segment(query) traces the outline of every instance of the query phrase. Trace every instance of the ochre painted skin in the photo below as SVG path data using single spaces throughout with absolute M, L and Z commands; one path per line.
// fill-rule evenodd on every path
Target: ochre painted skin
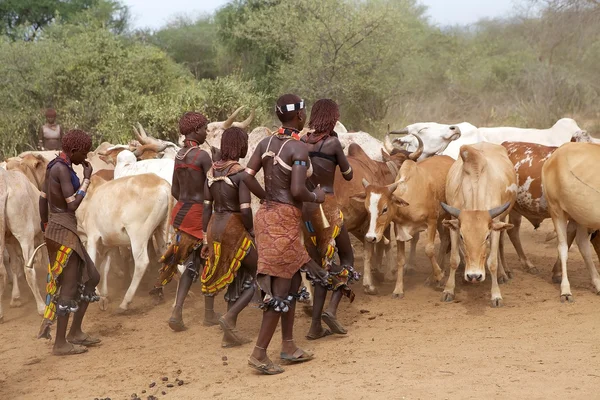
M 306 143 L 307 148 L 309 152 L 309 157 L 311 152 L 319 152 L 337 159 L 335 163 L 329 159 L 316 156 L 310 157 L 311 162 L 313 166 L 313 173 L 309 179 L 311 186 L 315 187 L 319 184 L 326 193 L 334 193 L 333 188 L 336 168 L 339 164 L 340 171 L 345 172 L 349 169 L 350 165 L 344 153 L 340 141 L 335 137 L 328 137 L 314 144 Z M 349 181 L 352 177 L 351 173 L 344 176 Z
M 209 154 L 205 151 L 198 148 L 189 150 L 189 147 L 184 147 L 179 151 L 178 156 L 182 156 L 188 152 L 183 159 L 176 158 L 172 184 L 172 194 L 176 200 L 183 202 L 198 203 L 202 203 L 204 196 L 204 186 L 206 179 L 206 173 L 210 168 L 212 164 Z M 202 127 L 198 132 L 188 135 L 187 139 L 195 140 L 199 144 L 205 143 L 206 135 L 206 127 Z M 184 165 L 189 166 L 184 168 Z
M 337 137 L 329 136 L 316 143 L 305 143 L 310 156 L 311 152 L 317 152 L 329 157 L 325 158 L 314 155 L 310 159 L 313 166 L 313 173 L 309 179 L 309 185 L 312 189 L 319 185 L 326 193 L 334 193 L 333 189 L 337 166 L 344 172 L 350 170 L 350 165 L 344 153 L 341 145 Z M 314 338 L 323 337 L 324 331 L 321 321 L 327 291 L 322 288 L 315 288 L 312 315 L 312 323 L 308 334 Z M 353 266 L 354 262 L 353 252 L 347 229 L 343 229 L 335 240 L 339 255 L 341 264 Z M 333 293 L 331 301 L 327 310 L 331 319 L 336 320 L 337 309 L 343 293 L 339 290 Z M 309 252 L 316 263 L 321 264 L 320 254 L 324 253 L 322 249 L 317 249 Z M 310 203 L 305 203 L 304 208 L 309 215 L 317 205 Z M 338 333 L 345 333 L 345 329 L 336 321 L 338 328 L 331 328 Z M 346 181 L 352 180 L 352 172 L 342 175 Z

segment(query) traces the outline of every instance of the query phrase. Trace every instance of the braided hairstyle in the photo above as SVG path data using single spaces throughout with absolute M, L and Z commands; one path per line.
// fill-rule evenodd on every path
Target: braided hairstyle
M 236 127 L 230 127 L 223 132 L 221 139 L 221 161 L 236 160 L 246 156 L 248 149 L 248 135 L 242 128 Z
M 187 136 L 193 133 L 204 126 L 208 124 L 208 120 L 203 114 L 196 112 L 187 112 L 180 118 L 179 125 L 179 130 L 182 135 Z
M 309 123 L 309 127 L 315 131 L 315 133 L 331 133 L 340 117 L 339 107 L 336 102 L 331 99 L 321 99 L 314 103 L 312 108 Z
M 62 150 L 67 153 L 70 152 L 79 151 L 87 153 L 91 150 L 92 144 L 92 140 L 91 136 L 82 130 L 74 129 L 69 131 L 63 136 L 62 141 Z

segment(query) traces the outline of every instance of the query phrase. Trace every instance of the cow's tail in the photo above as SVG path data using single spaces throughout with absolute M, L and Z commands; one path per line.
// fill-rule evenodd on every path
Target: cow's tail
M 169 190 L 168 197 L 168 202 L 167 215 L 164 222 L 164 236 L 167 249 L 168 248 L 170 244 L 170 240 L 172 236 L 171 231 L 171 223 L 170 225 L 172 211 L 174 206 L 174 199 Z

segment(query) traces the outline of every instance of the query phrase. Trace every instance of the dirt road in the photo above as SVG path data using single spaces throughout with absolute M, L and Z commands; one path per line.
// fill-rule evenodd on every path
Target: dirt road
M 576 248 L 569 252 L 571 282 L 575 304 L 559 303 L 559 287 L 549 281 L 556 252 L 555 242 L 547 244 L 543 240 L 552 227 L 548 219 L 537 232 L 524 223 L 524 247 L 541 272 L 537 277 L 523 272 L 512 247 L 508 246 L 507 258 L 515 274 L 511 282 L 501 286 L 505 307 L 493 310 L 489 305 L 490 279 L 479 286 L 458 283 L 455 303 L 440 303 L 441 293 L 423 284 L 431 267 L 420 244 L 416 274 L 406 277 L 405 299 L 392 300 L 393 283 L 383 283 L 377 296 L 364 295 L 360 284 L 354 286 L 358 296 L 352 305 L 345 300 L 340 307 L 340 319 L 350 329 L 347 336 L 333 336 L 314 342 L 304 339 L 310 321 L 299 309 L 295 335 L 300 346 L 315 352 L 317 359 L 305 364 L 287 366 L 284 374 L 271 377 L 257 375 L 245 365 L 252 345 L 234 349 L 222 349 L 220 328 L 201 325 L 203 302 L 198 285 L 192 287 L 195 295 L 186 302 L 185 316 L 189 329 L 182 333 L 172 333 L 166 323 L 171 310 L 169 302 L 153 308 L 147 292 L 155 272 L 149 270 L 134 300 L 132 314 L 120 315 L 100 311 L 97 305 L 92 305 L 85 325 L 90 333 L 103 337 L 103 344 L 80 356 L 61 358 L 50 355 L 51 343 L 35 339 L 41 318 L 37 316 L 31 294 L 23 280 L 21 289 L 26 303 L 19 309 L 8 308 L 10 289 L 4 293 L 5 323 L 0 326 L 0 399 L 130 399 L 134 393 L 144 399 L 151 394 L 163 399 L 238 399 L 261 398 L 298 399 L 495 399 L 597 398 L 600 385 L 600 298 L 593 293 L 588 273 Z M 240 319 L 239 326 L 245 335 L 255 338 L 260 321 L 260 310 L 248 309 Z M 128 283 L 112 275 L 111 309 L 118 307 Z M 270 350 L 271 357 L 276 360 L 279 350 L 279 331 Z M 165 387 L 177 378 L 184 381 L 183 386 Z M 167 301 L 172 301 L 175 287 L 166 292 Z M 225 308 L 220 297 L 216 307 Z

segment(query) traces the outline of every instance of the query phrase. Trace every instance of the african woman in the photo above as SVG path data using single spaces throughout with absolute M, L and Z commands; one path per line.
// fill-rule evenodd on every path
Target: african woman
M 205 246 L 202 250 L 202 257 L 207 260 L 201 279 L 203 293 L 207 296 L 214 296 L 220 291 L 228 287 L 225 297 L 228 304 L 228 312 L 219 321 L 223 334 L 222 347 L 230 347 L 239 346 L 250 341 L 240 336 L 236 328 L 238 314 L 251 302 L 256 286 L 255 282 L 257 259 L 257 254 L 253 241 L 254 236 L 250 191 L 243 181 L 245 169 L 238 163 L 239 159 L 246 156 L 248 149 L 248 134 L 239 127 L 231 127 L 224 131 L 221 138 L 221 160 L 214 162 L 208 172 L 205 188 L 203 224 Z M 256 182 L 257 190 L 265 197 L 263 188 Z
M 212 162 L 208 153 L 199 147 L 206 139 L 208 121 L 204 115 L 196 112 L 186 112 L 179 120 L 179 130 L 181 135 L 185 136 L 184 146 L 176 156 L 172 182 L 172 195 L 177 201 L 172 213 L 171 222 L 176 234 L 174 242 L 167 250 L 160 260 L 163 264 L 159 272 L 159 277 L 150 293 L 161 301 L 163 297 L 163 286 L 169 283 L 177 271 L 177 264 L 183 264 L 185 269 L 179 281 L 176 297 L 176 303 L 168 323 L 171 329 L 175 331 L 182 331 L 186 329 L 183 320 L 183 304 L 192 284 L 197 281 L 205 262 L 201 257 L 201 252 L 204 240 L 204 235 L 202 230 L 204 190 L 207 172 L 211 167 Z M 217 325 L 219 316 L 214 310 L 214 297 L 205 297 L 205 307 L 204 326 L 210 326 Z
M 264 294 L 261 306 L 264 312 L 261 326 L 256 345 L 248 361 L 251 367 L 265 374 L 277 374 L 285 371 L 279 366 L 275 364 L 268 358 L 267 349 L 277 326 L 280 316 L 282 323 L 282 344 L 280 359 L 289 362 L 303 362 L 313 359 L 313 355 L 296 346 L 293 337 L 293 329 L 296 300 L 305 297 L 306 288 L 299 292 L 301 281 L 300 268 L 304 269 L 316 282 L 327 285 L 327 273 L 310 258 L 302 242 L 302 202 L 322 203 L 326 194 L 318 188 L 312 192 L 307 189 L 305 184 L 309 171 L 310 163 L 305 145 L 299 141 L 299 132 L 305 124 L 306 114 L 303 100 L 294 94 L 285 94 L 278 99 L 276 105 L 276 114 L 282 125 L 274 135 L 264 139 L 259 143 L 246 168 L 246 173 L 253 176 L 264 167 L 266 197 L 255 218 L 256 241 L 258 254 L 257 277 L 257 284 Z
M 354 258 L 348 232 L 343 223 L 343 215 L 338 206 L 333 190 L 336 167 L 339 167 L 345 180 L 350 181 L 354 174 L 333 128 L 340 117 L 338 105 L 332 99 L 320 99 L 313 105 L 309 123 L 312 132 L 304 137 L 314 171 L 308 182 L 308 187 L 321 187 L 327 194 L 322 208 L 329 226 L 325 228 L 320 209 L 315 204 L 305 203 L 303 212 L 309 239 L 305 243 L 316 245 L 316 260 L 330 275 L 328 288 L 319 285 L 315 285 L 312 315 L 312 323 L 307 338 L 311 340 L 319 339 L 332 333 L 347 334 L 346 329 L 337 321 L 337 311 L 342 295 L 346 295 L 353 302 L 354 294 L 347 285 L 360 277 L 353 269 Z M 328 289 L 334 291 L 327 311 L 322 313 Z M 337 245 L 341 267 L 332 263 Z M 332 330 L 322 328 L 322 318 Z
M 99 300 L 95 290 L 100 278 L 99 274 L 83 245 L 78 234 L 77 221 L 75 213 L 86 195 L 92 172 L 92 168 L 86 157 L 92 146 L 92 139 L 88 134 L 80 130 L 71 130 L 62 139 L 62 153 L 48 164 L 45 180 L 39 201 L 40 215 L 50 262 L 48 268 L 46 307 L 38 338 L 51 338 L 50 332 L 53 322 L 57 319 L 56 339 L 52 352 L 56 355 L 66 355 L 79 354 L 87 351 L 87 347 L 100 343 L 100 339 L 92 337 L 82 331 L 82 322 L 87 310 L 89 302 Z M 73 169 L 72 164 L 83 165 L 84 180 L 82 184 Z M 67 326 L 71 312 L 75 315 L 67 336 Z
M 46 123 L 39 128 L 38 148 L 41 150 L 61 150 L 61 140 L 63 136 L 62 131 L 60 125 L 56 124 L 56 118 L 57 114 L 55 110 L 50 108 L 46 110 L 45 115 Z

